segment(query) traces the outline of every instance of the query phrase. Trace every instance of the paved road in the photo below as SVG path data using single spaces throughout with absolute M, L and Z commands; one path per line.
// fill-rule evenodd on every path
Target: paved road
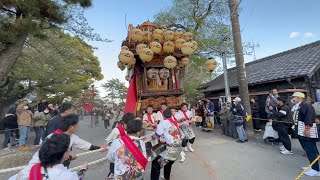
M 293 142 L 294 155 L 281 155 L 278 150 L 278 147 L 274 147 L 266 144 L 260 140 L 251 140 L 247 143 L 243 144 L 236 143 L 234 139 L 228 137 L 222 136 L 219 129 L 212 133 L 203 132 L 195 128 L 196 137 L 195 148 L 196 151 L 187 153 L 187 160 L 183 163 L 177 162 L 173 165 L 172 176 L 172 180 L 192 180 L 196 179 L 201 180 L 285 180 L 291 180 L 302 171 L 300 166 L 308 166 L 308 160 L 302 156 L 303 152 L 300 147 L 297 141 Z M 102 145 L 106 142 L 104 140 L 111 130 L 105 131 L 102 121 L 94 128 L 89 127 L 90 123 L 88 117 L 81 121 L 77 134 L 82 138 L 97 145 Z M 109 167 L 109 163 L 105 161 L 91 167 L 86 176 L 86 179 L 95 180 L 104 179 Z M 106 156 L 102 153 L 94 153 L 96 154 L 81 157 L 76 161 L 72 163 L 72 166 L 76 166 L 85 162 L 89 162 Z M 145 179 L 148 180 L 150 172 L 150 165 L 149 163 Z M 12 174 L 0 175 L 0 179 L 6 179 Z M 319 180 L 319 178 L 305 177 L 301 179 L 312 180 Z

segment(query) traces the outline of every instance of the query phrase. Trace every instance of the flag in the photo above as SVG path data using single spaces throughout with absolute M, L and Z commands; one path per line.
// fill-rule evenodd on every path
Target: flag
M 134 113 L 135 113 L 138 99 L 137 96 L 136 81 L 136 77 L 134 74 L 130 82 L 127 94 L 125 107 L 124 110 L 124 114 L 129 112 Z

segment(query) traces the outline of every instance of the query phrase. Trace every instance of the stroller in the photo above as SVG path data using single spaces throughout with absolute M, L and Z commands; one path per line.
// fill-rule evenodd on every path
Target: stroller
M 273 145 L 271 146 L 278 145 L 279 145 L 279 137 L 278 132 L 274 130 L 272 126 L 272 122 L 268 122 L 267 124 L 266 122 L 265 131 L 263 137 L 265 143 L 269 142 Z

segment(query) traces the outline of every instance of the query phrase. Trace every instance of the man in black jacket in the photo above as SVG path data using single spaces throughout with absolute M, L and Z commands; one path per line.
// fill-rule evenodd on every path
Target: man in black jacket
M 293 113 L 293 118 L 295 125 L 295 132 L 298 136 L 299 141 L 302 147 L 306 153 L 308 158 L 311 164 L 319 155 L 319 152 L 316 145 L 317 138 L 318 140 L 317 127 L 315 121 L 316 117 L 315 116 L 315 110 L 312 105 L 306 102 L 305 101 L 305 96 L 303 93 L 297 92 L 292 95 L 294 104 L 296 105 L 293 107 L 294 115 Z M 309 169 L 306 173 L 306 175 L 313 176 L 320 176 L 319 168 L 319 164 L 317 161 L 312 167 L 312 169 Z
M 288 119 L 289 113 L 290 111 L 288 106 L 286 104 L 286 99 L 282 97 L 278 97 L 277 99 L 277 103 L 278 105 L 274 110 L 273 106 L 270 105 L 269 108 L 273 116 L 273 120 L 274 119 L 277 121 L 273 121 L 272 124 L 273 129 L 278 132 L 280 142 L 284 143 L 282 144 L 284 145 L 280 147 L 280 150 L 281 154 L 286 154 L 284 155 L 293 154 L 291 148 L 291 142 L 288 133 L 288 126 L 286 122 L 289 122 L 289 117 Z M 283 121 L 281 122 L 276 122 L 278 121 Z
M 42 139 L 43 140 L 50 134 L 57 130 L 58 128 L 62 126 L 63 122 L 63 117 L 73 114 L 75 114 L 75 108 L 72 103 L 68 102 L 64 103 L 58 108 L 60 108 L 60 114 L 57 115 L 52 118 L 48 123 L 46 127 L 46 129 L 43 134 Z

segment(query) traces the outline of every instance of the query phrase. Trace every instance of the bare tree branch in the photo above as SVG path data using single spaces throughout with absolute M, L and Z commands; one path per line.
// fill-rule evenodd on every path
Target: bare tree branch
M 1 11 L 8 12 L 15 14 L 17 14 L 15 11 L 8 9 L 4 7 L 3 8 L 2 6 Z
M 173 24 L 168 25 L 167 28 L 171 28 L 172 27 L 184 29 L 184 30 L 189 31 L 189 28 L 186 27 L 181 24 L 171 23 Z

